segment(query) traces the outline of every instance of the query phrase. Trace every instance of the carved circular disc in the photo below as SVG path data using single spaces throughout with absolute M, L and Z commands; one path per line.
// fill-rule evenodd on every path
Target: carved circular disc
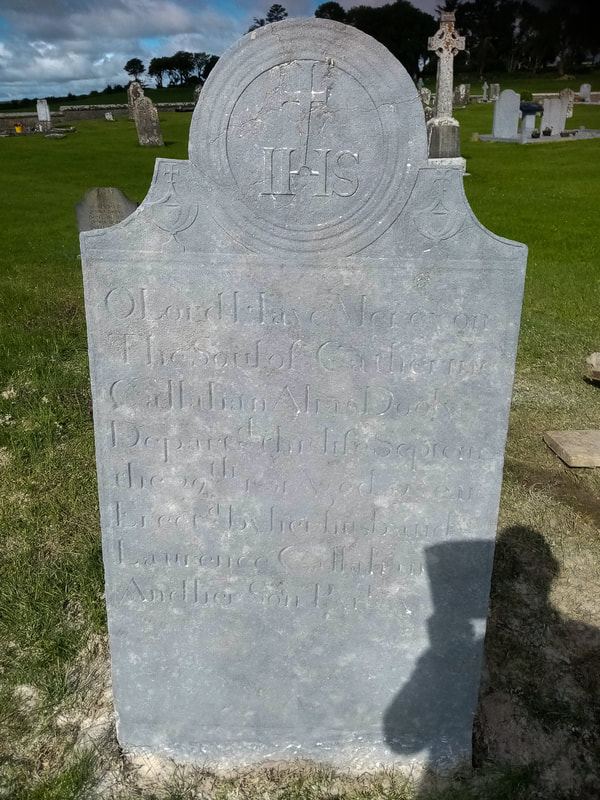
M 414 85 L 401 64 L 379 43 L 356 29 L 330 21 L 316 19 L 274 23 L 245 36 L 220 60 L 203 89 L 192 122 L 190 137 L 190 159 L 205 175 L 210 197 L 210 209 L 218 223 L 235 239 L 253 251 L 305 254 L 334 251 L 345 255 L 360 251 L 387 229 L 401 211 L 413 183 L 408 175 L 426 160 L 426 137 L 422 108 Z

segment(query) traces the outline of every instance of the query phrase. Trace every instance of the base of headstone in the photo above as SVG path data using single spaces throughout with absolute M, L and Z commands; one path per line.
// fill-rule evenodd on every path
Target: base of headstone
M 581 430 L 549 431 L 544 434 L 543 438 L 547 445 L 570 467 L 600 467 L 600 430 L 595 429 Z
M 446 158 L 429 158 L 428 160 L 430 165 L 437 167 L 460 167 L 466 175 L 466 158 L 458 156 L 460 157 Z
M 460 156 L 460 134 L 459 123 L 452 118 L 446 119 L 433 118 L 427 123 L 427 128 L 429 147 L 429 159 L 450 158 L 455 158 Z

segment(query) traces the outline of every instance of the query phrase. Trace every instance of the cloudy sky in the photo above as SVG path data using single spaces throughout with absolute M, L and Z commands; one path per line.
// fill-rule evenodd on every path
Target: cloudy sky
M 88 93 L 92 89 L 101 90 L 108 84 L 125 84 L 129 78 L 122 68 L 131 57 L 139 57 L 147 67 L 152 57 L 174 54 L 177 50 L 202 51 L 220 55 L 247 30 L 254 16 L 264 17 L 273 0 L 0 0 L 0 100 Z M 281 0 L 290 17 L 312 16 L 322 0 Z M 414 5 L 432 14 L 440 0 L 412 0 Z M 378 6 L 389 0 L 362 0 L 365 5 Z M 341 0 L 345 8 L 360 4 L 361 0 Z

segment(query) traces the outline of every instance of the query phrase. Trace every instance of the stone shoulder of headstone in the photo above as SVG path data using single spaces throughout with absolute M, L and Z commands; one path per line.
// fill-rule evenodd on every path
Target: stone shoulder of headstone
M 87 190 L 82 198 L 75 205 L 77 225 L 80 232 L 106 228 L 116 225 L 126 219 L 137 209 L 138 205 L 135 201 L 130 200 L 120 189 L 113 187 L 94 187 Z
M 358 30 L 326 19 L 281 21 L 247 35 L 223 55 L 207 80 L 190 126 L 189 160 L 157 159 L 150 191 L 135 214 L 119 226 L 80 234 L 85 291 L 112 671 L 119 741 L 126 749 L 144 748 L 228 768 L 270 759 L 310 759 L 346 769 L 365 769 L 428 760 L 433 765 L 469 761 L 484 639 L 473 634 L 473 621 L 486 618 L 527 248 L 486 231 L 469 209 L 459 168 L 430 164 L 422 103 L 409 74 L 382 45 Z

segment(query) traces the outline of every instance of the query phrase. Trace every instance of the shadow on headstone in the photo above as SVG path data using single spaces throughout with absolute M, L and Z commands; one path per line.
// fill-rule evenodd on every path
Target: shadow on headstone
M 386 711 L 384 721 L 385 740 L 394 752 L 405 756 L 419 754 L 424 761 L 423 751 L 428 750 L 428 760 L 431 765 L 442 766 L 456 763 L 456 754 L 469 751 L 473 713 L 479 686 L 472 676 L 479 674 L 482 657 L 483 638 L 477 635 L 476 620 L 484 622 L 487 616 L 489 583 L 493 559 L 494 545 L 492 541 L 475 540 L 467 542 L 446 542 L 425 548 L 425 559 L 434 609 L 427 623 L 430 647 L 419 659 L 413 674 Z

